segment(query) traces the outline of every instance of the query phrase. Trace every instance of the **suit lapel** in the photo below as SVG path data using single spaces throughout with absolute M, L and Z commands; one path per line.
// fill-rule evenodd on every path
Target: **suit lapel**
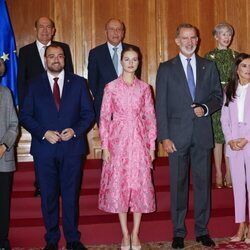
M 70 95 L 70 89 L 71 79 L 70 75 L 69 75 L 65 73 L 64 79 L 64 83 L 62 92 L 60 104 L 60 108 L 59 111 L 61 111 L 63 109 L 64 105 L 64 103 L 69 103 L 71 102 L 67 102 L 68 95 L 69 97 Z
M 38 62 L 41 72 L 43 72 L 45 70 L 42 62 L 40 56 L 36 43 L 35 41 L 33 44 L 33 52 L 32 54 L 34 55 L 34 59 Z
M 250 100 L 249 102 L 250 98 L 250 92 L 249 88 L 250 88 L 248 85 L 247 89 L 246 98 L 245 96 L 244 111 L 244 122 L 248 123 L 248 122 L 250 118 L 250 110 L 249 105 L 250 107 Z
M 117 78 L 118 77 L 114 67 L 112 59 L 109 51 L 108 44 L 106 43 L 103 49 L 103 59 L 106 60 L 107 60 L 107 66 L 109 71 L 110 69 L 110 73 L 111 71 L 113 75 L 117 77 L 114 78 Z
M 203 88 L 202 87 L 202 83 L 205 82 L 204 79 L 204 77 L 207 71 L 206 72 L 206 67 L 204 63 L 204 59 L 203 61 L 197 54 L 196 56 L 196 92 L 195 99 L 199 99 L 196 97 L 200 96 L 201 92 Z
M 47 74 L 47 72 L 43 74 L 43 83 L 44 89 L 46 96 L 50 97 L 48 99 L 48 103 L 50 107 L 54 107 L 54 108 L 57 113 L 57 110 L 53 94 L 51 88 L 49 80 Z
M 173 60 L 174 67 L 176 75 L 175 78 L 180 80 L 176 81 L 177 82 L 183 86 L 181 86 L 184 90 L 184 92 L 189 103 L 192 102 L 192 98 L 190 93 L 187 80 L 183 66 L 180 59 L 179 55 L 177 55 Z

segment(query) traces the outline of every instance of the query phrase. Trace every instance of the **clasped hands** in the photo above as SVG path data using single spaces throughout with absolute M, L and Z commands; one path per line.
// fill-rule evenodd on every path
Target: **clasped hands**
M 107 149 L 103 149 L 102 153 L 102 157 L 103 161 L 110 162 L 111 154 L 110 156 L 110 151 Z M 150 150 L 150 156 L 152 163 L 155 159 L 155 150 Z
M 244 138 L 237 138 L 239 139 L 230 140 L 228 143 L 230 147 L 233 151 L 238 151 L 243 149 L 248 142 L 248 140 Z
M 49 130 L 45 132 L 44 138 L 52 144 L 54 144 L 61 141 L 67 141 L 71 139 L 74 135 L 75 134 L 73 129 L 71 128 L 65 128 L 61 133 L 57 131 L 55 131 Z

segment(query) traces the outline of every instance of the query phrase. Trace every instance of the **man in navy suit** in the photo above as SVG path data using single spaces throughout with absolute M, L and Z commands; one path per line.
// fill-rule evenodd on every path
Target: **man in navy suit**
M 124 39 L 125 29 L 123 22 L 118 19 L 114 19 L 112 18 L 106 23 L 105 27 L 105 31 L 107 42 L 103 44 L 96 47 L 89 52 L 88 66 L 88 81 L 90 89 L 94 98 L 94 107 L 95 107 L 97 123 L 99 123 L 100 111 L 104 90 L 105 85 L 110 82 L 117 78 L 122 72 L 122 67 L 120 63 L 121 53 L 122 49 L 128 46 L 132 45 L 121 42 Z M 140 64 L 136 72 L 136 76 L 140 79 L 141 73 L 141 66 Z M 117 63 L 118 61 L 117 69 L 114 65 L 113 59 L 116 52 L 117 54 Z
M 73 67 L 70 50 L 68 45 L 60 42 L 52 41 L 52 39 L 55 33 L 55 25 L 53 21 L 49 18 L 45 17 L 40 17 L 35 23 L 35 32 L 37 39 L 36 41 L 21 48 L 19 52 L 18 78 L 18 88 L 19 104 L 21 107 L 25 94 L 27 93 L 28 85 L 29 81 L 36 77 L 45 71 L 44 53 L 46 46 L 50 45 L 51 43 L 60 45 L 63 48 L 65 56 L 65 71 L 73 73 Z M 40 195 L 40 191 L 38 182 L 36 178 L 37 174 L 35 170 L 35 185 L 36 189 L 35 192 L 35 196 Z
M 173 249 L 184 248 L 184 238 L 186 235 L 185 218 L 187 211 L 189 178 L 188 177 L 189 165 L 191 162 L 192 179 L 194 195 L 194 206 L 195 230 L 196 240 L 206 246 L 214 246 L 213 240 L 209 237 L 207 226 L 210 214 L 211 163 L 211 150 L 213 147 L 213 133 L 211 125 L 211 114 L 221 108 L 222 104 L 222 93 L 217 70 L 214 63 L 198 56 L 195 53 L 198 41 L 198 36 L 197 29 L 190 24 L 182 24 L 177 28 L 175 41 L 181 52 L 174 58 L 166 62 L 161 63 L 158 70 L 156 84 L 156 106 L 158 133 L 158 140 L 162 142 L 163 148 L 169 155 L 170 171 L 171 203 L 171 215 L 174 228 L 174 236 L 172 244 Z
M 31 151 L 37 168 L 39 181 L 41 190 L 41 197 L 42 211 L 46 230 L 45 239 L 47 243 L 44 250 L 57 250 L 60 237 L 59 222 L 59 198 L 60 192 L 62 199 L 62 220 L 64 235 L 67 242 L 66 249 L 81 250 L 87 249 L 80 241 L 80 234 L 78 230 L 78 204 L 80 185 L 83 157 L 86 153 L 86 134 L 93 123 L 95 118 L 92 100 L 88 90 L 86 80 L 79 76 L 69 73 L 64 70 L 64 53 L 63 48 L 56 44 L 52 44 L 45 49 L 45 63 L 47 68 L 47 72 L 43 73 L 31 82 L 28 87 L 28 92 L 24 99 L 20 114 L 20 124 L 32 134 Z

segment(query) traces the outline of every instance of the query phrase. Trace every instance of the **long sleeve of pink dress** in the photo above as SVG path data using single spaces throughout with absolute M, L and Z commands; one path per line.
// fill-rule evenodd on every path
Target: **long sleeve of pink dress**
M 110 151 L 111 158 L 110 162 L 103 162 L 103 166 L 100 186 L 99 199 L 99 208 L 102 210 L 115 213 L 126 212 L 130 209 L 131 212 L 149 213 L 155 211 L 155 195 L 151 177 L 151 165 L 150 150 L 155 150 L 156 128 L 156 121 L 152 93 L 149 85 L 137 79 L 130 85 L 125 84 L 122 78 L 120 77 L 106 85 L 102 105 L 100 119 L 100 133 L 102 148 Z

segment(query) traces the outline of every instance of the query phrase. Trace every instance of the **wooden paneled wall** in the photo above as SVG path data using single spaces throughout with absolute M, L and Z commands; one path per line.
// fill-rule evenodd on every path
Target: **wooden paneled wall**
M 35 40 L 34 31 L 34 21 L 41 16 L 49 16 L 55 21 L 56 27 L 56 31 L 55 40 L 63 41 L 70 45 L 74 63 L 75 72 L 80 75 L 87 77 L 87 67 L 89 50 L 99 44 L 105 42 L 104 25 L 107 20 L 112 17 L 119 18 L 124 21 L 126 28 L 126 32 L 125 41 L 140 46 L 143 56 L 143 68 L 142 79 L 149 83 L 154 87 L 157 69 L 159 62 L 164 61 L 176 55 L 178 49 L 174 42 L 175 30 L 178 24 L 185 22 L 189 22 L 197 26 L 200 31 L 201 44 L 198 54 L 203 55 L 208 51 L 214 48 L 215 42 L 211 34 L 214 25 L 222 21 L 226 21 L 233 25 L 235 32 L 235 36 L 231 47 L 237 51 L 250 52 L 250 0 L 6 0 L 15 34 L 18 49 L 23 46 Z M 100 157 L 100 145 L 97 128 L 94 128 L 89 134 L 90 151 L 89 158 L 96 158 Z M 18 158 L 20 161 L 29 159 L 28 150 L 30 138 L 25 131 L 18 146 Z M 160 147 L 159 149 L 158 155 L 164 155 Z

